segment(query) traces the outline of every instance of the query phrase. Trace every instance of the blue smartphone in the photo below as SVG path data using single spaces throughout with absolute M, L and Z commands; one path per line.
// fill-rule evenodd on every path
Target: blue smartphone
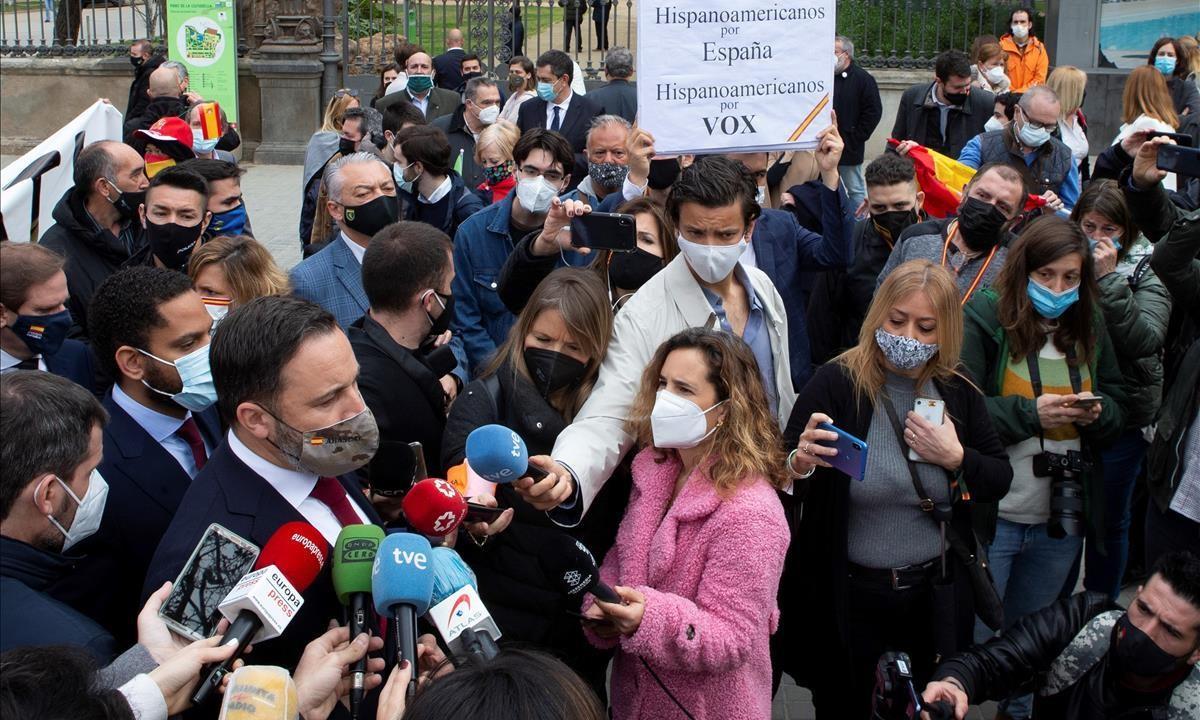
M 818 443 L 824 446 L 837 448 L 838 453 L 835 457 L 821 457 L 832 466 L 856 480 L 864 480 L 868 447 L 866 442 L 833 425 L 826 423 L 819 423 L 819 429 L 836 433 L 839 438 L 831 445 L 824 443 Z

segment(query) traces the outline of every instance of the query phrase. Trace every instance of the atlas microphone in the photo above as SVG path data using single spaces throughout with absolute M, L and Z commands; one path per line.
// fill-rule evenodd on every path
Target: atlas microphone
M 501 636 L 501 632 L 477 593 L 477 586 L 474 574 L 458 554 L 452 548 L 433 548 L 432 565 L 434 580 L 429 618 L 438 630 L 449 649 L 455 654 L 472 653 L 486 660 L 494 658 L 500 652 L 496 642 Z
M 473 471 L 486 480 L 493 483 L 510 483 L 527 476 L 537 480 L 545 478 L 548 472 L 528 463 L 529 456 L 527 448 L 522 438 L 515 432 L 501 425 L 492 424 L 478 427 L 468 435 L 465 450 L 468 464 Z
M 384 538 L 384 529 L 376 525 L 359 524 L 345 526 L 339 534 L 333 557 L 332 581 L 340 602 L 348 608 L 350 641 L 363 632 L 370 632 L 369 609 L 369 596 L 372 590 L 372 570 L 379 546 Z M 357 718 L 363 695 L 367 661 L 365 656 L 351 665 L 352 683 L 350 694 L 350 706 L 352 717 Z
M 564 593 L 571 597 L 581 597 L 585 592 L 605 602 L 620 604 L 622 600 L 613 588 L 601 581 L 599 571 L 594 557 L 588 548 L 572 537 L 563 533 L 558 541 L 539 543 L 535 551 L 544 572 L 557 583 Z
M 446 480 L 435 478 L 428 478 L 414 484 L 402 499 L 402 509 L 409 526 L 418 533 L 431 537 L 439 537 L 447 535 L 455 531 L 467 513 L 467 503 L 457 489 Z
M 372 572 L 372 593 L 375 607 L 379 614 L 391 618 L 390 631 L 394 639 L 397 655 L 396 661 L 408 660 L 414 669 L 417 667 L 417 639 L 416 618 L 428 611 L 433 589 L 434 575 L 430 568 L 432 549 L 426 537 L 412 533 L 398 532 L 387 535 L 379 546 Z M 415 688 L 416 675 L 415 669 L 407 692 L 410 698 Z
M 302 594 L 321 572 L 328 554 L 328 546 L 319 532 L 308 522 L 290 522 L 281 526 L 266 543 L 252 571 L 243 577 L 217 608 L 232 623 L 223 638 L 222 645 L 237 640 L 238 646 L 233 656 L 219 664 L 206 666 L 201 672 L 202 680 L 191 698 L 194 704 L 202 704 L 220 687 L 222 680 L 250 643 L 271 639 L 280 635 L 303 605 Z

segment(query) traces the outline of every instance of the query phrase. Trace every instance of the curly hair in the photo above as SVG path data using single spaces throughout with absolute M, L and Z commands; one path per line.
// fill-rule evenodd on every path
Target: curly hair
M 158 311 L 161 305 L 192 290 L 190 279 L 180 272 L 155 267 L 139 266 L 124 269 L 110 276 L 98 288 L 92 298 L 87 317 L 89 335 L 100 364 L 109 376 L 115 379 L 122 377 L 114 353 L 123 346 L 145 349 L 150 331 L 154 328 L 163 327 L 167 322 Z
M 763 476 L 773 487 L 782 488 L 785 483 L 779 426 L 772 414 L 756 360 L 748 345 L 730 333 L 699 328 L 688 328 L 661 344 L 642 375 L 641 383 L 625 427 L 643 447 L 654 446 L 651 417 L 660 383 L 660 375 L 668 356 L 677 350 L 694 349 L 702 355 L 708 368 L 708 380 L 716 390 L 718 401 L 726 401 L 724 418 L 711 434 L 709 455 L 715 459 L 707 475 L 720 494 L 728 495 L 747 479 Z M 674 450 L 659 449 L 663 460 Z

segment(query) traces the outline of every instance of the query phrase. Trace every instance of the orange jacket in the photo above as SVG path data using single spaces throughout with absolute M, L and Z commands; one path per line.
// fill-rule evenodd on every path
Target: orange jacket
M 1023 92 L 1031 86 L 1046 83 L 1049 61 L 1045 45 L 1037 38 L 1031 35 L 1024 48 L 1018 47 L 1011 34 L 1007 34 L 1000 38 L 1000 46 L 1007 53 L 1006 72 L 1011 81 L 1010 92 Z

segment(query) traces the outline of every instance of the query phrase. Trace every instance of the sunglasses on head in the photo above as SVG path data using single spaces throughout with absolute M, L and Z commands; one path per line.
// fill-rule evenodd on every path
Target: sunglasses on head
M 334 97 L 338 98 L 342 98 L 348 95 L 349 96 L 355 98 L 359 98 L 359 91 L 355 89 L 340 89 L 335 92 Z

